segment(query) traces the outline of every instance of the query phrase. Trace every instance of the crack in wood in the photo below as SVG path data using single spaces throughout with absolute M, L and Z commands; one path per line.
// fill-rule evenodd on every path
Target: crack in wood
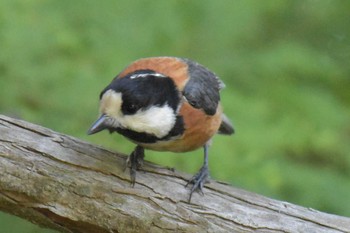
M 157 232 L 165 231 L 172 232 L 251 232 L 255 231 L 266 232 L 350 232 L 350 219 L 319 212 L 291 204 L 270 199 L 232 187 L 226 184 L 213 181 L 206 186 L 206 195 L 200 198 L 194 197 L 193 203 L 187 203 L 187 193 L 183 186 L 187 182 L 186 175 L 171 169 L 145 162 L 146 175 L 140 176 L 134 189 L 128 186 L 129 179 L 122 169 L 125 156 L 90 144 L 36 125 L 2 116 L 0 118 L 0 209 L 20 216 L 41 225 L 66 232 L 148 232 L 153 230 Z

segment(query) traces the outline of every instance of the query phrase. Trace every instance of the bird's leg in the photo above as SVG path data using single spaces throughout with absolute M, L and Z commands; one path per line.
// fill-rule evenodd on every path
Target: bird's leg
M 186 185 L 186 188 L 189 184 L 193 184 L 190 191 L 189 202 L 191 201 L 192 196 L 193 192 L 198 190 L 202 195 L 203 193 L 203 187 L 204 185 L 207 181 L 209 177 L 208 157 L 208 153 L 209 143 L 207 143 L 203 146 L 204 150 L 204 162 L 198 173 L 193 176 L 188 182 Z
M 129 156 L 126 161 L 126 167 L 129 167 L 130 169 L 130 173 L 131 185 L 133 186 L 135 185 L 136 177 L 136 171 L 142 167 L 145 155 L 144 154 L 144 148 L 140 146 L 136 146 L 134 150 Z

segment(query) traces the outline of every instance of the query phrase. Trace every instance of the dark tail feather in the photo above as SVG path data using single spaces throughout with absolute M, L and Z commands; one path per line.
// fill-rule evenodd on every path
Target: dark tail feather
M 228 118 L 225 114 L 222 114 L 222 121 L 218 131 L 219 134 L 230 135 L 234 133 L 235 131 L 232 124 Z

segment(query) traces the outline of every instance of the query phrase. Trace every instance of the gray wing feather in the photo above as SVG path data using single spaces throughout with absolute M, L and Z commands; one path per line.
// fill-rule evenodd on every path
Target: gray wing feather
M 219 91 L 225 86 L 223 82 L 212 72 L 203 66 L 193 61 L 187 59 L 183 59 L 188 65 L 188 70 L 190 78 L 185 87 L 183 93 L 189 103 L 195 108 L 202 109 L 209 115 L 214 115 L 218 106 L 220 99 Z

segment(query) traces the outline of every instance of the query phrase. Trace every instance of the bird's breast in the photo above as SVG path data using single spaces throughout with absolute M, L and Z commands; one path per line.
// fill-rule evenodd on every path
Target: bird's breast
M 186 102 L 185 102 L 180 109 L 179 114 L 183 119 L 184 127 L 184 131 L 182 135 L 171 138 L 167 140 L 161 140 L 154 143 L 137 143 L 140 145 L 148 149 L 159 151 L 185 152 L 194 150 L 198 148 L 203 146 L 218 130 L 220 126 L 221 122 L 221 117 L 222 111 L 220 105 L 215 113 L 212 117 L 206 114 L 202 110 L 194 108 Z

